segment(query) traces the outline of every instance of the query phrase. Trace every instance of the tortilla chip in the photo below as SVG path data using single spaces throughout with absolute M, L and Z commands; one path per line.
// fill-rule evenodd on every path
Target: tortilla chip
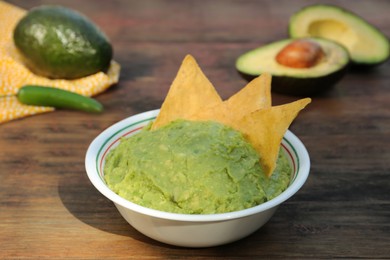
M 225 102 L 221 102 L 213 106 L 206 106 L 202 108 L 195 113 L 189 116 L 188 120 L 199 121 L 216 121 L 223 124 L 230 126 L 231 126 L 231 121 L 234 121 L 234 118 L 232 118 L 232 114 Z
M 259 109 L 271 107 L 272 102 L 271 97 L 271 74 L 265 73 L 251 81 L 242 89 L 237 93 L 224 102 L 228 109 L 232 111 L 238 116 L 235 117 L 242 117 L 249 113 L 250 113 Z
M 199 109 L 196 113 L 190 116 L 191 120 L 203 121 L 210 120 L 216 121 L 233 127 L 235 122 L 239 121 L 244 116 L 259 109 L 271 107 L 271 75 L 266 73 L 265 73 L 251 81 L 242 89 L 227 100 L 223 102 L 220 102 L 213 106 L 212 105 L 208 105 Z
M 164 102 L 162 105 L 160 112 L 152 126 L 153 130 L 177 119 L 190 119 L 190 116 L 206 105 L 213 106 L 223 102 L 214 87 L 201 70 L 196 61 L 191 55 L 187 55 L 184 60 L 171 86 Z
M 261 109 L 251 113 L 244 117 L 239 121 L 235 123 L 234 127 L 239 131 L 242 132 L 247 139 L 254 147 L 260 156 L 260 162 L 266 175 L 270 176 L 275 169 L 281 142 L 284 135 L 291 123 L 302 109 L 311 102 L 311 98 L 306 98 L 297 101 L 282 105 Z

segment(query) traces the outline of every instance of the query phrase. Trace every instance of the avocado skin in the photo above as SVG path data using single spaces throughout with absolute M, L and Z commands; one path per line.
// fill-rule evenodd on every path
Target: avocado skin
M 368 63 L 361 62 L 357 62 L 353 60 L 350 61 L 350 70 L 353 71 L 370 71 L 376 68 L 389 61 L 390 57 L 389 55 L 388 57 L 381 61 L 380 62 L 372 63 L 366 62 Z
M 59 6 L 40 6 L 29 11 L 26 16 L 21 19 L 14 30 L 13 38 L 16 46 L 23 56 L 26 66 L 35 74 L 54 79 L 74 79 L 83 77 L 107 70 L 113 55 L 113 49 L 106 36 L 89 20 L 84 16 L 70 9 Z
M 335 84 L 341 80 L 348 71 L 350 67 L 350 64 L 341 69 L 330 74 L 319 77 L 313 78 L 297 78 L 286 76 L 280 76 L 272 75 L 272 91 L 276 93 L 284 94 L 294 96 L 314 96 L 322 94 L 332 88 Z M 237 70 L 238 72 L 245 80 L 250 81 L 259 76 L 260 75 L 254 75 L 246 74 L 242 72 Z

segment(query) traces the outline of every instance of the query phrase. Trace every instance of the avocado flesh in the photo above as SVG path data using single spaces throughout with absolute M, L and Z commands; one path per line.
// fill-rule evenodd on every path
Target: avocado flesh
M 390 48 L 388 39 L 380 31 L 358 16 L 348 11 L 338 7 L 329 5 L 316 5 L 309 6 L 297 12 L 291 17 L 289 27 L 289 33 L 292 38 L 303 37 L 319 37 L 335 41 L 345 46 L 348 50 L 352 61 L 356 64 L 376 65 L 388 60 L 390 53 Z
M 34 73 L 48 78 L 59 79 L 75 79 L 91 75 L 101 71 L 106 71 L 110 64 L 113 53 L 112 47 L 105 35 L 90 21 L 85 17 L 78 13 L 70 9 L 58 6 L 40 6 L 29 11 L 26 16 L 21 19 L 15 28 L 13 36 L 15 45 L 23 56 L 23 60 L 27 67 Z
M 314 38 L 308 38 L 319 44 L 326 55 L 318 64 L 310 68 L 293 68 L 282 65 L 277 62 L 275 58 L 278 53 L 286 46 L 296 39 L 284 39 L 249 51 L 240 56 L 236 62 L 236 69 L 245 79 L 250 80 L 266 72 L 272 74 L 272 90 L 281 93 L 293 95 L 313 95 L 325 91 L 339 81 L 345 74 L 347 70 L 349 62 L 349 58 L 348 51 L 342 46 L 332 41 Z

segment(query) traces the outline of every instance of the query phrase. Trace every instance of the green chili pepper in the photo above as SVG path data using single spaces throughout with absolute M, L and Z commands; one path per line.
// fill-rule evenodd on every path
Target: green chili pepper
M 39 86 L 31 85 L 27 85 L 20 88 L 17 96 L 19 101 L 24 104 L 29 105 L 44 106 L 48 106 L 58 108 L 63 108 L 79 110 L 98 113 L 103 111 L 103 107 L 101 103 L 100 103 L 94 99 L 72 92 L 56 88 L 50 87 Z

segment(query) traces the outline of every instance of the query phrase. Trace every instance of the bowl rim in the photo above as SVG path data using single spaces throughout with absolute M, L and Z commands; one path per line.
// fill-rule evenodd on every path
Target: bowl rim
M 282 143 L 284 148 L 291 157 L 293 164 L 295 175 L 287 189 L 276 197 L 268 201 L 253 207 L 237 211 L 231 212 L 211 214 L 184 214 L 167 212 L 149 208 L 136 204 L 123 198 L 111 190 L 105 183 L 99 173 L 99 164 L 101 168 L 102 163 L 101 159 L 104 158 L 105 153 L 119 140 L 119 136 L 123 136 L 124 129 L 131 129 L 131 131 L 127 131 L 125 135 L 132 135 L 138 131 L 150 121 L 155 119 L 161 109 L 155 109 L 128 117 L 110 126 L 93 139 L 88 148 L 85 157 L 85 167 L 89 180 L 97 190 L 114 203 L 135 212 L 161 219 L 191 222 L 200 222 L 221 221 L 246 217 L 276 207 L 294 195 L 303 185 L 308 177 L 310 169 L 310 158 L 305 146 L 296 135 L 295 135 L 288 129 L 283 138 Z M 292 155 L 296 157 L 296 162 L 292 159 Z

